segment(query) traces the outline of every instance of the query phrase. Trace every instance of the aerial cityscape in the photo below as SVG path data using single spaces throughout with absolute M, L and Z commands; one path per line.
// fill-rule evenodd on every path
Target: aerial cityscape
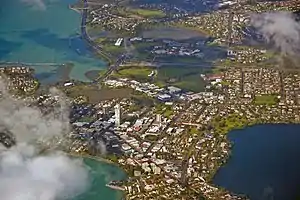
M 300 164 L 295 158 L 299 155 L 300 105 L 300 0 L 275 1 L 255 0 L 107 0 L 12 0 L 3 2 L 0 8 L 0 127 L 0 186 L 1 200 L 149 200 L 272 200 L 296 200 L 300 198 L 299 186 L 300 178 L 299 170 Z

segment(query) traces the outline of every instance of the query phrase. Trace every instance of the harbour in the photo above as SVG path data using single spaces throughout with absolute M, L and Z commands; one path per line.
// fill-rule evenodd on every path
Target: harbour
M 252 200 L 295 200 L 299 199 L 300 195 L 298 186 L 300 182 L 300 175 L 299 171 L 300 163 L 297 159 L 300 152 L 300 148 L 298 144 L 300 126 L 293 124 L 267 124 L 263 125 L 257 125 L 239 130 L 235 130 L 228 133 L 228 138 L 233 144 L 231 156 L 225 165 L 219 169 L 214 178 L 213 183 L 237 194 L 244 194 Z
M 74 0 L 69 0 L 55 1 L 45 0 L 46 10 L 41 10 L 35 9 L 18 0 L 13 0 L 3 4 L 3 8 L 0 17 L 1 28 L 0 29 L 0 61 L 4 64 L 18 64 L 17 60 L 24 65 L 31 64 L 38 76 L 43 78 L 45 82 L 57 82 L 59 78 L 58 69 L 66 63 L 72 62 L 74 66 L 69 74 L 71 79 L 81 81 L 90 81 L 85 75 L 86 72 L 92 70 L 100 70 L 106 68 L 106 62 L 94 57 L 93 49 L 77 34 L 80 32 L 81 18 L 81 14 L 69 8 L 69 6 L 77 2 Z M 47 77 L 43 75 L 47 73 Z M 62 23 L 57 23 L 59 21 Z

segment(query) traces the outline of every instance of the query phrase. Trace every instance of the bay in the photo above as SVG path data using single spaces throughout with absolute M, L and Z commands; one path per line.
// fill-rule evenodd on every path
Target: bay
M 80 31 L 81 15 L 73 10 L 69 9 L 69 5 L 75 3 L 75 0 L 45 0 L 45 9 L 41 9 L 28 4 L 21 0 L 11 0 L 7 1 L 1 1 L 0 6 L 0 61 L 35 63 L 58 63 L 60 64 L 70 62 L 75 64 L 68 76 L 72 79 L 83 81 L 90 81 L 84 74 L 88 71 L 102 69 L 106 67 L 106 63 L 94 57 L 93 53 L 80 37 Z M 60 66 L 35 66 L 37 77 L 43 82 L 52 82 L 59 81 L 61 71 Z
M 249 196 L 251 200 L 297 200 L 300 196 L 300 163 L 299 159 L 300 151 L 300 125 L 267 124 L 269 125 L 259 125 L 246 128 L 242 130 L 236 130 L 232 131 L 228 134 L 228 138 L 233 144 L 232 153 L 231 157 L 225 165 L 219 169 L 214 178 L 214 183 L 219 186 L 223 187 L 232 192 Z
M 74 200 L 121 200 L 123 196 L 123 192 L 116 190 L 114 190 L 108 187 L 106 187 L 106 184 L 113 180 L 122 180 L 126 179 L 126 175 L 121 169 L 116 166 L 88 158 L 84 158 L 84 162 L 87 166 L 89 168 L 90 174 L 91 185 L 87 191 L 73 199 Z

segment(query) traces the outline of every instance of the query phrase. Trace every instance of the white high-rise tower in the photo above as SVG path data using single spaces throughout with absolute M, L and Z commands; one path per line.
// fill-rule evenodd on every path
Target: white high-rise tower
M 115 124 L 118 128 L 120 126 L 121 122 L 121 108 L 120 104 L 118 104 L 114 107 L 115 109 Z
M 156 117 L 156 122 L 160 124 L 161 124 L 162 120 L 162 118 L 161 114 L 157 114 Z

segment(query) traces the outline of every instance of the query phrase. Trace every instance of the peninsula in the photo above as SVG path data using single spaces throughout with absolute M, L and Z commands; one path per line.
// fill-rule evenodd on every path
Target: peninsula
M 128 180 L 119 182 L 113 181 L 107 186 L 124 191 L 124 199 L 152 199 L 197 200 L 201 199 L 214 200 L 237 200 L 248 199 L 243 195 L 236 194 L 214 185 L 212 180 L 216 172 L 229 159 L 231 145 L 226 136 L 229 131 L 257 124 L 276 123 L 300 123 L 300 72 L 298 66 L 294 68 L 277 67 L 276 58 L 278 52 L 268 50 L 261 46 L 249 46 L 241 42 L 246 38 L 250 15 L 274 9 L 295 11 L 295 1 L 250 3 L 245 1 L 236 2 L 228 7 L 207 13 L 198 12 L 166 4 L 131 4 L 126 1 L 115 1 L 111 3 L 104 1 L 81 0 L 74 8 L 82 13 L 81 36 L 101 57 L 106 57 L 109 65 L 107 70 L 98 71 L 94 70 L 90 73 L 98 73 L 92 83 L 85 83 L 71 80 L 60 83 L 56 86 L 70 99 L 70 124 L 72 129 L 61 138 L 56 138 L 52 141 L 40 142 L 45 149 L 53 146 L 73 155 L 85 155 L 104 159 L 122 168 L 128 175 Z M 17 91 L 17 95 L 30 99 L 30 104 L 44 108 L 46 113 L 49 105 L 54 106 L 57 102 L 56 98 L 46 93 L 34 77 L 30 68 L 13 66 L 8 68 L 0 68 L 3 76 L 12 77 L 10 87 Z M 182 39 L 159 37 L 155 35 L 173 30 L 202 32 L 196 37 Z M 145 32 L 151 30 L 152 37 L 145 37 Z M 2 141 L 6 142 L 6 135 Z

